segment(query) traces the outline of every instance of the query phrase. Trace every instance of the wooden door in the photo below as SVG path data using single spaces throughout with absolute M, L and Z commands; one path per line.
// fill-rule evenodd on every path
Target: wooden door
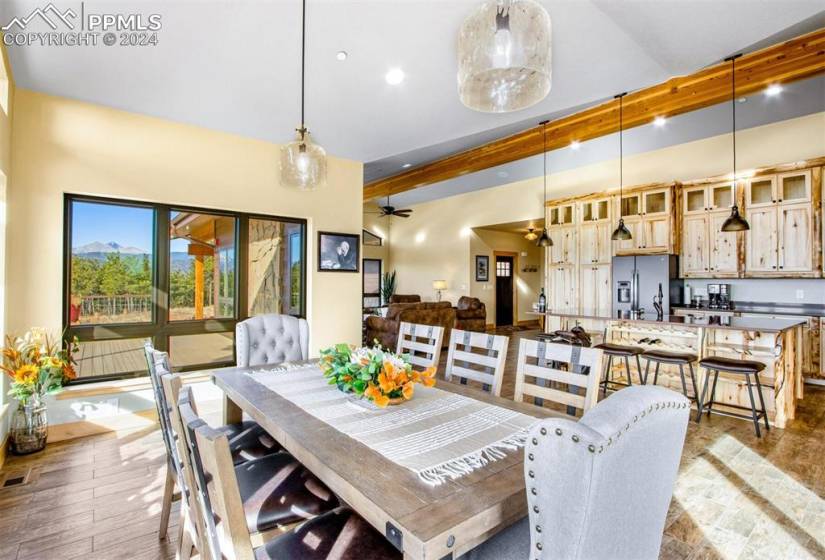
M 777 220 L 778 211 L 774 205 L 768 207 L 752 208 L 747 211 L 747 219 L 751 229 L 745 232 L 746 238 L 746 272 L 772 272 L 777 271 L 778 262 L 777 249 Z
M 495 322 L 496 326 L 508 326 L 514 324 L 513 302 L 514 302 L 514 256 L 495 255 L 496 275 L 496 318 Z
M 689 215 L 684 218 L 682 237 L 682 253 L 681 258 L 683 274 L 698 277 L 706 276 L 709 268 L 708 219 L 704 212 L 698 215 Z
M 612 248 L 612 239 L 611 241 L 612 228 L 609 222 L 603 221 L 596 225 L 596 244 L 595 263 L 604 264 L 611 264 Z
M 593 274 L 593 278 L 594 290 L 592 294 L 594 301 L 593 307 L 596 313 L 601 316 L 605 316 L 610 315 L 612 305 L 611 280 L 611 272 L 609 264 L 601 264 L 594 267 Z
M 735 275 L 739 272 L 738 245 L 737 232 L 722 232 L 721 228 L 726 219 L 731 215 L 728 211 L 709 214 L 708 222 L 709 265 L 711 276 L 720 275 Z
M 658 252 L 667 252 L 670 245 L 670 239 L 671 235 L 670 226 L 670 219 L 668 215 L 657 215 L 655 216 L 645 216 L 642 221 L 643 235 L 644 237 L 642 247 L 645 251 Z
M 811 205 L 807 203 L 789 205 L 784 204 L 779 207 L 779 220 L 778 229 L 779 233 L 778 246 L 778 268 L 785 272 L 807 272 L 812 271 L 812 246 L 813 238 Z
M 551 265 L 576 264 L 576 230 L 574 226 L 566 226 L 553 228 L 547 232 L 554 244 L 550 248 L 550 261 Z

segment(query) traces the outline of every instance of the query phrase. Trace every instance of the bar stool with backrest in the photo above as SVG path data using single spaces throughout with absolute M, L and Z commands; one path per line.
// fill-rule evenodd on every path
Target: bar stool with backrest
M 645 351 L 641 348 L 609 343 L 602 343 L 593 347 L 602 350 L 608 358 L 601 384 L 604 396 L 610 386 L 632 386 L 632 375 L 629 362 L 629 356 L 634 356 L 637 364 L 637 369 L 641 384 L 646 384 L 642 376 L 642 371 L 639 356 Z M 614 357 L 619 359 L 624 358 L 625 368 L 626 369 L 628 382 L 622 383 L 611 379 L 612 363 Z
M 712 372 L 713 381 L 709 396 L 708 388 L 711 383 L 711 374 L 707 375 L 703 387 L 701 397 L 698 402 L 697 422 L 701 422 L 701 415 L 706 408 L 709 417 L 711 412 L 722 415 L 752 420 L 757 437 L 761 437 L 759 422 L 760 417 L 764 420 L 766 430 L 770 430 L 765 403 L 759 378 L 759 374 L 767 365 L 761 362 L 728 358 L 717 356 L 712 356 L 701 359 L 699 366 Z M 748 389 L 750 408 L 725 402 L 714 401 L 719 372 L 735 375 L 744 375 Z M 744 410 L 750 410 L 751 414 L 749 415 L 717 410 L 712 409 L 714 404 L 721 404 L 727 407 Z M 753 385 L 755 385 L 761 408 L 757 408 L 753 392 Z M 753 382 L 750 380 L 753 375 Z
M 657 384 L 660 367 L 661 364 L 672 365 L 677 365 L 679 368 L 682 390 L 685 397 L 698 402 L 698 391 L 693 367 L 693 363 L 698 360 L 698 356 L 692 353 L 674 352 L 670 352 L 662 350 L 652 349 L 646 351 L 642 354 L 642 358 L 646 360 L 644 375 L 644 383 L 648 385 L 649 368 L 652 361 L 655 365 L 653 385 Z M 693 394 L 689 395 L 684 370 L 685 364 L 688 367 L 691 380 Z
M 400 552 L 380 533 L 349 508 L 338 506 L 334 497 L 324 502 L 324 512 L 311 504 L 294 502 L 294 492 L 287 489 L 295 479 L 295 469 L 283 474 L 284 466 L 274 464 L 282 461 L 281 453 L 240 466 L 232 466 L 226 435 L 210 427 L 199 417 L 193 406 L 191 387 L 179 391 L 178 411 L 194 476 L 194 489 L 197 493 L 196 505 L 204 528 L 200 558 L 212 560 L 227 558 L 250 560 L 318 560 L 330 558 L 401 558 Z M 256 506 L 279 508 L 297 518 L 304 518 L 301 523 L 265 533 L 256 533 L 259 511 Z M 299 476 L 304 482 L 298 492 L 329 490 L 304 469 Z

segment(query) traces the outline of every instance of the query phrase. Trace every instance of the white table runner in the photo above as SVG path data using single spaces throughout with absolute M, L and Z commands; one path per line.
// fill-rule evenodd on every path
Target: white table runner
M 328 384 L 317 365 L 295 364 L 290 366 L 248 373 L 259 383 L 345 434 L 366 445 L 392 461 L 413 471 L 426 483 L 436 485 L 459 477 L 505 456 L 508 451 L 514 451 L 525 444 L 528 430 L 538 419 L 514 411 L 443 390 L 416 385 L 413 399 L 402 404 L 381 409 L 366 400 L 342 392 Z

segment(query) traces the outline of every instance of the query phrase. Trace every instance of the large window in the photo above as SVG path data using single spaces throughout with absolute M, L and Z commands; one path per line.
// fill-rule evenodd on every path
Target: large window
M 64 287 L 64 320 L 67 336 L 77 336 L 81 343 L 78 358 L 78 381 L 144 375 L 146 368 L 142 350 L 143 341 L 150 337 L 157 348 L 169 351 L 173 365 L 187 370 L 234 363 L 234 327 L 238 320 L 265 312 L 305 316 L 305 293 L 306 223 L 302 220 L 66 195 L 65 212 L 66 269 Z

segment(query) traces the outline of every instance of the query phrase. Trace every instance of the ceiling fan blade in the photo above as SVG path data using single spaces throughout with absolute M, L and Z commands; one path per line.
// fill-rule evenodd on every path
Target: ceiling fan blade
M 408 214 L 402 214 L 396 213 L 392 215 L 394 215 L 398 217 L 404 218 L 408 218 L 411 216 Z
M 410 213 L 414 210 L 410 209 L 399 209 L 394 211 L 396 212 L 394 213 Z

